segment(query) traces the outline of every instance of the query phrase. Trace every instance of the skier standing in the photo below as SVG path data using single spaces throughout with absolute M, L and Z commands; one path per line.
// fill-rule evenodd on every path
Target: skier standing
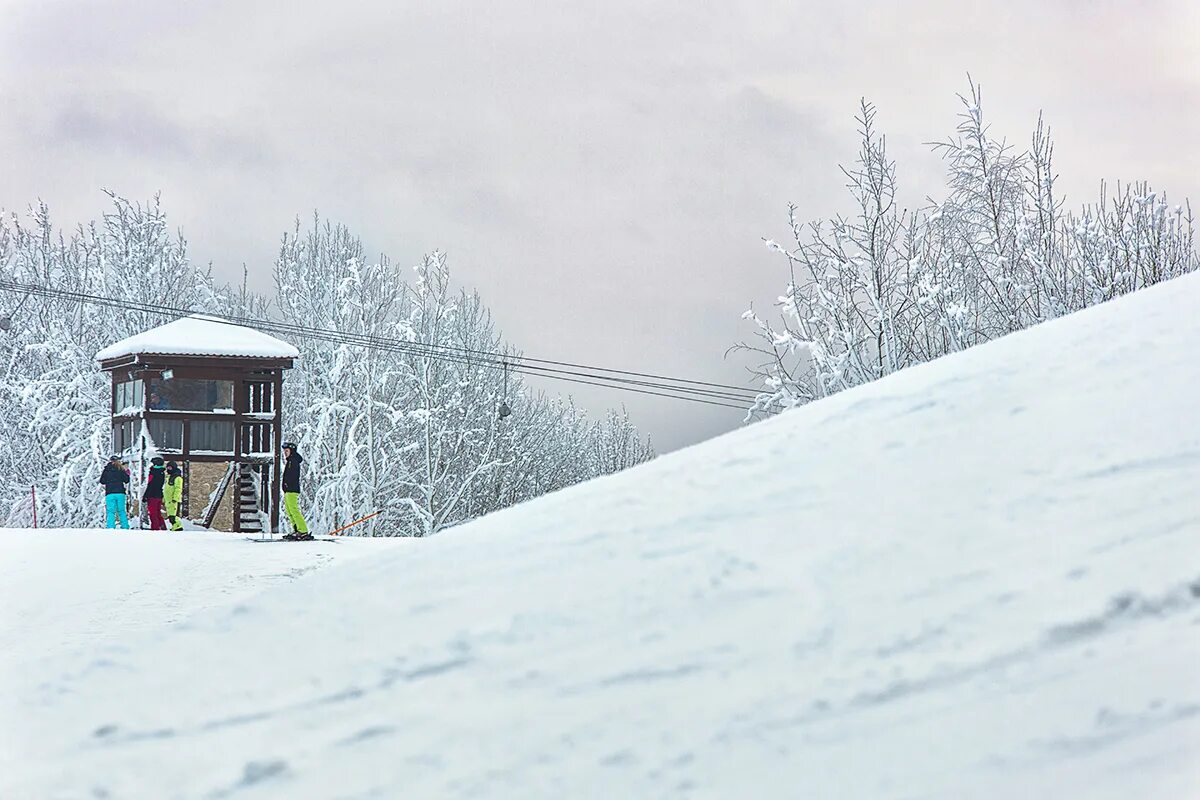
M 166 465 L 166 477 L 163 492 L 163 505 L 166 517 L 170 524 L 170 530 L 179 531 L 183 529 L 182 522 L 178 515 L 182 503 L 183 491 L 183 482 L 182 473 L 175 461 L 169 461 Z
M 150 520 L 152 530 L 167 530 L 162 514 L 163 492 L 165 473 L 163 458 L 156 456 L 152 460 L 146 488 L 143 493 L 142 498 L 145 503 Z
M 314 538 L 309 531 L 306 521 L 299 507 L 300 477 L 300 465 L 303 460 L 297 451 L 295 443 L 287 442 L 281 446 L 286 461 L 282 477 L 282 487 L 284 495 L 284 506 L 293 527 L 293 533 L 285 535 L 283 539 L 296 540 L 310 540 Z
M 119 455 L 112 455 L 102 471 L 98 481 L 105 487 L 106 526 L 110 529 L 115 528 L 118 518 L 122 529 L 129 529 L 129 525 L 126 507 L 126 487 L 130 480 L 129 471 L 122 463 Z

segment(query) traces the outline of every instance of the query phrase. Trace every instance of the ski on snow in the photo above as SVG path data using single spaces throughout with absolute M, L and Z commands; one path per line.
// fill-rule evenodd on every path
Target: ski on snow
M 281 537 L 269 538 L 261 538 L 245 537 L 247 541 L 264 543 L 267 542 L 300 542 L 311 541 L 332 542 L 337 541 L 335 537 L 314 537 L 311 539 L 298 540 L 292 539 L 285 539 Z

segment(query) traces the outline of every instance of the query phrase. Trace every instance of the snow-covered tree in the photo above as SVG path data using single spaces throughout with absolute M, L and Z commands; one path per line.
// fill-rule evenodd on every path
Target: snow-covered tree
M 506 506 L 652 456 L 632 427 L 610 426 L 633 439 L 622 457 L 600 462 L 592 453 L 609 429 L 590 426 L 581 412 L 563 413 L 569 405 L 532 393 L 515 374 L 505 375 L 504 362 L 520 358 L 500 337 L 479 294 L 453 288 L 445 255 L 437 251 L 425 257 L 409 283 L 387 259 L 367 260 L 362 243 L 344 227 L 314 219 L 313 227 L 286 235 L 275 267 L 279 309 L 284 321 L 334 333 L 334 342 L 325 337 L 301 338 L 302 357 L 285 384 L 285 414 L 308 464 L 312 520 L 318 528 L 331 529 L 380 510 L 380 514 L 353 531 L 365 535 L 427 535 Z M 497 412 L 503 400 L 518 410 L 506 418 Z
M 620 471 L 653 458 L 653 450 L 648 440 L 644 440 L 630 419 L 626 410 L 622 408 L 620 412 L 610 409 L 605 418 L 595 423 L 592 433 L 593 455 L 596 461 L 595 469 L 598 474 L 608 474 Z
M 861 145 L 855 166 L 843 169 L 855 211 L 852 215 L 802 225 L 793 206 L 789 215 L 792 245 L 765 242 L 786 260 L 790 282 L 777 302 L 778 317 L 772 321 L 751 310 L 742 315 L 755 326 L 755 341 L 732 348 L 758 355 L 752 371 L 764 385 L 747 418 L 789 408 L 1196 269 L 1198 265 L 1190 205 L 1172 207 L 1146 184 L 1125 185 L 1111 198 L 1102 184 L 1099 202 L 1075 214 L 1063 212 L 1064 200 L 1056 194 L 1051 134 L 1040 117 L 1028 151 L 1020 152 L 992 135 L 984 117 L 981 90 L 972 83 L 954 136 L 934 146 L 947 163 L 947 194 L 943 200 L 911 213 L 897 206 L 897 166 L 887 155 L 885 138 L 877 132 L 874 107 L 863 101 L 859 118 Z
M 400 491 L 393 465 L 382 463 L 393 444 L 395 429 L 405 424 L 393 412 L 396 389 L 396 365 L 390 354 L 321 338 L 301 338 L 296 341 L 303 355 L 285 382 L 284 417 L 292 431 L 284 436 L 296 439 L 306 460 L 307 485 L 311 487 L 310 516 L 318 529 L 332 529 L 379 509 L 380 494 Z M 315 219 L 312 229 L 285 235 L 275 267 L 278 307 L 285 323 L 354 336 L 388 336 L 400 333 L 402 286 L 387 261 L 369 262 L 360 241 L 343 228 Z M 388 522 L 385 518 L 368 522 L 368 531 Z
M 76 298 L 5 295 L 13 325 L 0 335 L 0 354 L 6 374 L 0 390 L 0 435 L 6 443 L 0 450 L 0 468 L 16 478 L 0 489 L 0 510 L 7 524 L 28 524 L 32 518 L 30 486 L 37 486 L 41 524 L 66 526 L 95 525 L 101 516 L 103 494 L 97 480 L 110 448 L 110 381 L 94 362 L 94 353 L 107 344 L 163 322 L 162 316 L 123 303 L 99 306 Z M 112 207 L 99 221 L 79 228 L 69 237 L 54 230 L 48 208 L 42 203 L 32 209 L 27 220 L 14 213 L 0 215 L 0 267 L 5 280 L 88 295 L 113 297 L 145 304 L 167 304 L 212 311 L 223 308 L 223 297 L 208 273 L 192 267 L 186 256 L 186 242 L 170 230 L 157 199 L 144 206 L 110 194 Z

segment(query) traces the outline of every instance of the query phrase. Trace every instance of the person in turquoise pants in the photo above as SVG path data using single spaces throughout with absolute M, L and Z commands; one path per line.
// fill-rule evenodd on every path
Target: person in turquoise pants
M 287 442 L 282 445 L 285 462 L 282 478 L 282 487 L 284 495 L 284 507 L 293 528 L 293 533 L 285 535 L 284 539 L 305 540 L 310 540 L 314 538 L 309 531 L 306 521 L 299 507 L 300 477 L 300 464 L 304 461 L 297 451 L 296 443 Z
M 119 455 L 112 455 L 103 469 L 98 482 L 105 487 L 106 526 L 110 529 L 115 528 L 118 518 L 122 529 L 130 529 L 126 509 L 126 498 L 127 486 L 130 480 L 129 470 L 122 463 Z

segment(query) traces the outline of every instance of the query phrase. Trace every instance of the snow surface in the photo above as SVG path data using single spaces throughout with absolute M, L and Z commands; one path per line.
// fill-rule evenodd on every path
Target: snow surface
M 133 354 L 167 354 L 201 356 L 229 356 L 275 358 L 299 358 L 299 351 L 294 346 L 256 330 L 222 321 L 218 318 L 204 315 L 191 315 L 121 340 L 97 352 L 94 358 L 97 362 Z
M 135 529 L 127 531 L 44 529 L 38 530 L 0 529 L 0 683 L 6 690 L 0 693 L 0 776 L 11 776 L 23 747 L 21 741 L 29 700 L 55 690 L 45 678 L 59 668 L 82 674 L 111 667 L 126 652 L 125 639 L 143 634 L 161 635 L 175 625 L 186 627 L 186 618 L 208 608 L 231 606 L 273 585 L 287 583 L 313 571 L 398 544 L 405 540 L 347 539 L 327 546 L 288 550 L 283 544 L 254 544 L 241 535 L 210 532 L 156 532 Z M 0 798 L 43 797 L 42 791 L 21 793 L 0 788 Z
M 1 629 L 7 681 L 18 689 L 0 708 L 6 763 L 0 765 L 0 796 L 20 798 L 763 797 L 834 798 L 1200 797 L 1200 422 L 1197 418 L 1200 275 L 1180 279 L 833 397 L 630 470 L 568 489 L 446 532 L 214 605 L 211 592 L 177 592 L 175 580 L 148 581 L 127 621 L 121 586 L 87 586 L 123 554 L 96 551 L 63 567 L 52 562 L 74 546 L 65 536 L 41 534 L 42 554 L 0 574 L 0 609 L 30 593 Z M 311 566 L 322 545 L 220 543 L 248 566 L 179 564 L 190 541 L 166 538 L 144 563 L 226 588 L 267 555 Z M 109 610 L 93 622 L 84 614 L 94 602 Z M 205 607 L 172 624 L 201 595 Z

